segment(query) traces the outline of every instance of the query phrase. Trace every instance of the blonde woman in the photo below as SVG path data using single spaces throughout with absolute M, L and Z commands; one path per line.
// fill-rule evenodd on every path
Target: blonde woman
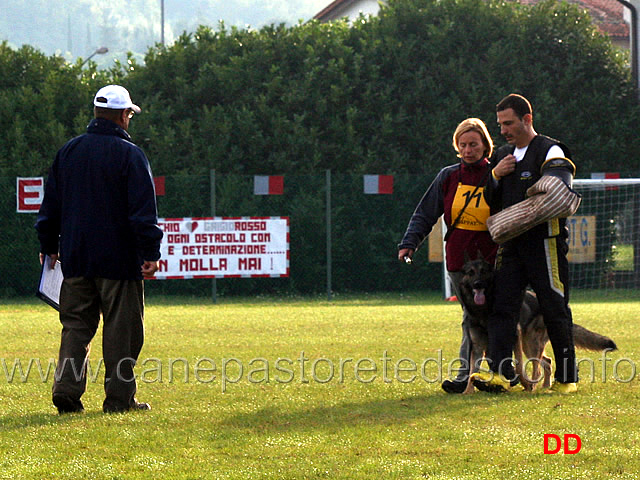
M 485 222 L 489 215 L 489 208 L 482 193 L 489 174 L 489 158 L 493 152 L 493 142 L 483 121 L 477 118 L 467 118 L 458 125 L 453 135 L 453 147 L 457 154 L 459 161 L 442 169 L 421 199 L 410 220 L 403 238 L 398 247 L 398 258 L 402 261 L 412 257 L 442 215 L 448 229 L 445 237 L 446 267 L 456 294 L 460 298 L 457 289 L 466 255 L 471 259 L 477 258 L 479 251 L 487 261 L 494 263 L 497 247 L 490 237 Z M 468 315 L 463 306 L 462 339 L 459 357 L 461 366 L 455 379 L 443 381 L 442 388 L 448 393 L 462 393 L 467 386 L 471 348 L 471 342 L 468 325 Z

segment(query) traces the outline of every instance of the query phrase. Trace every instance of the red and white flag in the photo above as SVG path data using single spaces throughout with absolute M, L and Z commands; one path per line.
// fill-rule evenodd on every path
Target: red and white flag
M 619 179 L 621 175 L 617 172 L 591 172 L 591 179 L 601 180 L 614 179 Z M 606 190 L 617 190 L 618 186 L 610 186 L 610 185 L 605 187 Z M 602 189 L 602 187 L 598 188 L 595 189 Z
M 592 172 L 591 174 L 591 178 L 594 179 L 619 179 L 621 175 L 617 172 Z
M 44 177 L 17 177 L 16 190 L 17 213 L 36 213 L 39 211 L 44 195 Z
M 364 175 L 364 194 L 393 194 L 393 175 Z
M 254 195 L 283 195 L 284 176 L 260 176 L 256 175 L 254 178 Z

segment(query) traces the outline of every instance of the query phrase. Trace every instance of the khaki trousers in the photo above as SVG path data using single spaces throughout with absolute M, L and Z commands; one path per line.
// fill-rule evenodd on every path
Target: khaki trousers
M 134 405 L 137 387 L 133 370 L 144 341 L 143 317 L 144 313 L 144 296 L 142 280 L 114 280 L 98 278 L 93 279 L 78 277 L 64 279 L 60 294 L 60 321 L 63 327 L 58 361 L 53 388 L 53 394 L 64 394 L 75 400 L 79 400 L 86 390 L 88 362 L 91 342 L 97 331 L 101 312 L 103 317 L 103 354 L 105 370 L 105 399 L 103 405 L 103 410 L 125 410 Z

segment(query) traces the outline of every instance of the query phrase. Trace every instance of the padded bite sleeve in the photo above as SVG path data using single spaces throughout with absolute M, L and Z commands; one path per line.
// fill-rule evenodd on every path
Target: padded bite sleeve
M 487 219 L 487 225 L 493 240 L 499 244 L 503 243 L 522 234 L 537 225 L 555 218 L 567 217 L 576 213 L 581 201 L 581 195 L 574 191 L 559 177 L 546 175 L 527 190 L 528 198 L 505 209 Z

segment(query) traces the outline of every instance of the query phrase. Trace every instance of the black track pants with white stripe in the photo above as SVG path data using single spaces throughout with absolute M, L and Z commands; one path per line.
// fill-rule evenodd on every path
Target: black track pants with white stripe
M 567 255 L 568 248 L 565 236 L 560 234 L 557 220 L 545 223 L 506 243 L 500 247 L 496 260 L 493 305 L 488 324 L 489 344 L 487 353 L 492 371 L 501 373 L 509 379 L 515 377 L 511 360 L 514 345 L 517 339 L 517 324 L 524 291 L 529 285 L 536 293 L 555 357 L 555 379 L 561 383 L 577 382 L 577 375 L 572 316 L 569 306 L 568 264 Z

